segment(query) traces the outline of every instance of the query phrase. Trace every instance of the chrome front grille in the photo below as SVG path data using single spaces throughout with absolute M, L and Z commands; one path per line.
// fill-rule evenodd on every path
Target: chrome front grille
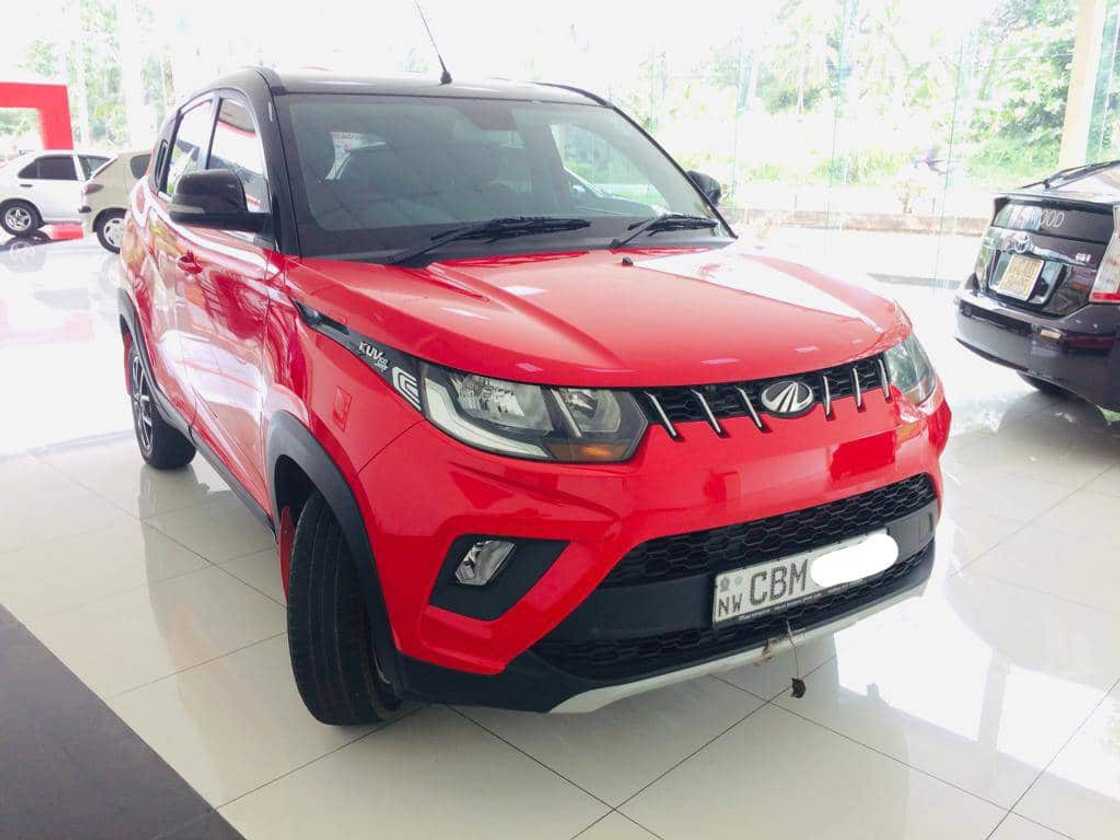
M 654 388 L 635 393 L 651 422 L 663 426 L 672 438 L 679 438 L 678 423 L 704 421 L 719 435 L 727 434 L 721 420 L 736 417 L 748 417 L 760 431 L 768 431 L 767 422 L 772 413 L 768 412 L 761 399 L 762 392 L 771 384 L 781 381 L 801 381 L 813 391 L 814 405 L 821 403 L 827 419 L 833 416 L 832 406 L 839 400 L 852 398 L 861 409 L 866 394 L 878 388 L 889 401 L 891 391 L 882 355 L 876 355 L 848 364 L 796 375 L 743 382 L 686 387 Z

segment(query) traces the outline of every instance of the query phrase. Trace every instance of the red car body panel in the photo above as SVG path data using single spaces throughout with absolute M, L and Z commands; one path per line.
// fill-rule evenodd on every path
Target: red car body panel
M 825 368 L 882 351 L 905 336 L 908 326 L 894 303 L 858 287 L 830 279 L 810 269 L 732 245 L 713 251 L 633 252 L 633 266 L 624 265 L 618 252 L 598 251 L 455 261 L 414 269 L 317 259 L 292 260 L 287 274 L 294 293 L 338 321 L 398 349 L 442 365 L 501 378 L 545 384 L 614 387 L 674 385 L 749 380 Z

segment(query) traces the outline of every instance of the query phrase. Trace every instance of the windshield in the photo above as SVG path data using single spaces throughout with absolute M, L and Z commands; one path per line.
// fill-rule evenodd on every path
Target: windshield
M 636 222 L 669 212 L 715 218 L 700 194 L 670 160 L 619 114 L 607 107 L 486 99 L 312 94 L 281 97 L 281 109 L 301 245 L 304 255 L 387 260 L 400 251 L 421 246 L 449 228 L 504 217 L 580 217 L 590 225 L 540 238 L 457 242 L 440 250 L 443 256 L 539 250 L 545 241 L 551 250 L 605 248 Z M 722 228 L 671 230 L 639 238 L 633 245 L 699 244 L 725 242 L 729 233 Z

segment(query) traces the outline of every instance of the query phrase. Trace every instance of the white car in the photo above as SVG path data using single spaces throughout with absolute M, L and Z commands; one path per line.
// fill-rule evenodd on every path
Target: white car
M 119 253 L 125 212 L 132 187 L 146 172 L 151 155 L 150 149 L 122 152 L 95 172 L 81 189 L 82 199 L 79 210 L 85 235 L 95 234 L 103 247 L 114 253 Z
M 110 160 L 110 155 L 96 152 L 56 151 L 33 152 L 16 158 L 0 167 L 0 228 L 14 236 L 26 236 L 46 224 L 81 221 L 78 211 L 81 202 L 81 185 L 97 169 Z

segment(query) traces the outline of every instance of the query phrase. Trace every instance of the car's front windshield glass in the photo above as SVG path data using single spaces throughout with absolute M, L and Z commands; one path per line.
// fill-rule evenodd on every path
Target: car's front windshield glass
M 418 247 L 459 226 L 510 217 L 576 217 L 591 222 L 587 227 L 494 242 L 475 240 L 442 247 L 441 256 L 607 247 L 636 222 L 667 213 L 715 218 L 698 191 L 656 146 L 615 111 L 601 106 L 485 99 L 318 94 L 298 94 L 280 98 L 301 249 L 305 255 L 389 261 L 395 253 Z M 729 233 L 722 227 L 674 230 L 637 238 L 634 246 L 701 245 L 726 241 Z

